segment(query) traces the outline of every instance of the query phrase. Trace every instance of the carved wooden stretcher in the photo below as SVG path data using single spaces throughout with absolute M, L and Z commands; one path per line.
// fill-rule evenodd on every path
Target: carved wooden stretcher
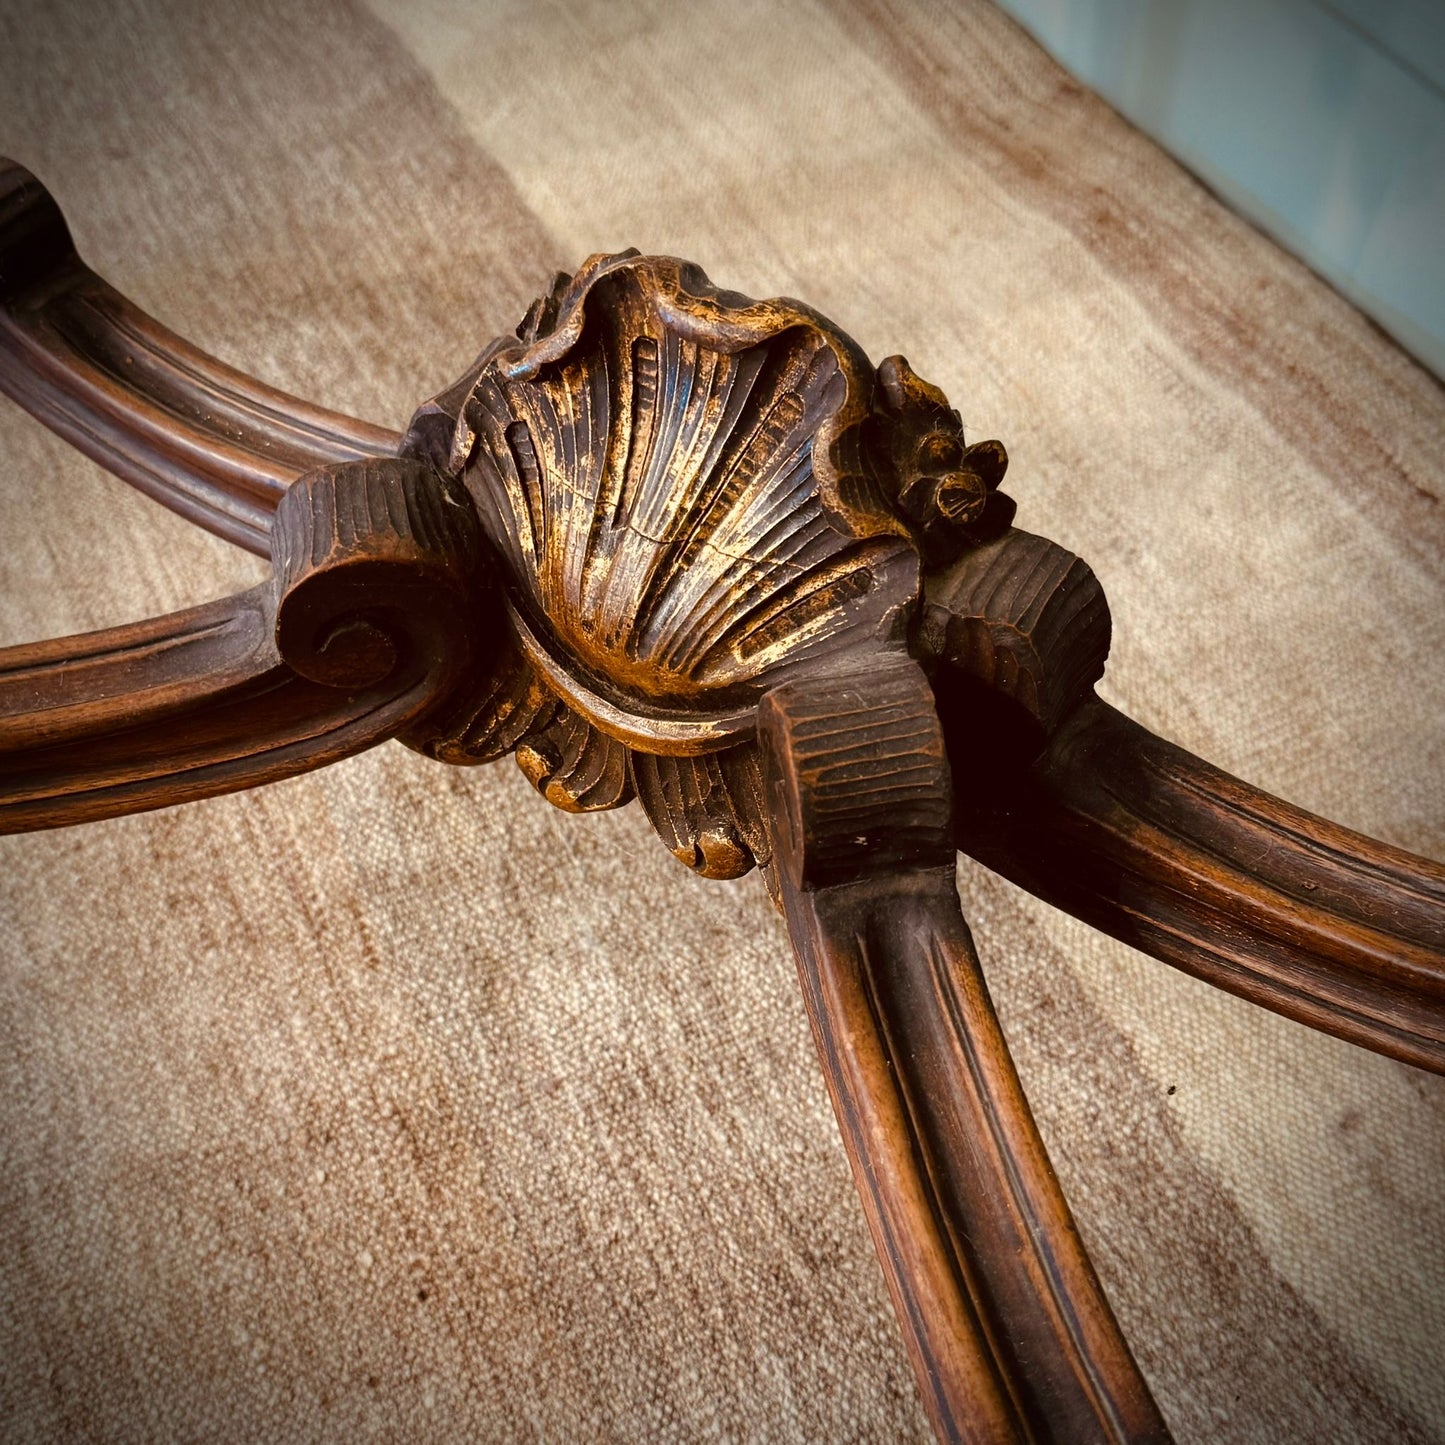
M 1103 1295 L 1044 1151 L 997 1024 L 954 886 L 955 847 L 1132 945 L 1265 1006 L 1420 1067 L 1445 1072 L 1445 869 L 1282 804 L 1148 733 L 1093 696 L 1109 648 L 1110 613 L 1091 569 L 1059 545 L 1013 528 L 1000 443 L 965 443 L 957 413 L 898 356 L 874 367 L 836 326 L 801 304 L 719 292 L 697 268 L 665 257 L 596 257 L 534 304 L 515 336 L 495 341 L 461 380 L 417 411 L 404 437 L 306 405 L 206 357 L 145 316 L 80 262 L 53 199 L 23 168 L 0 164 L 0 388 L 100 464 L 205 528 L 272 560 L 273 579 L 247 593 L 125 627 L 0 650 L 0 829 L 64 826 L 253 786 L 320 766 L 394 737 L 444 763 L 479 764 L 512 752 L 544 797 L 570 811 L 612 808 L 636 797 L 669 850 L 706 877 L 733 877 L 757 865 L 787 919 L 824 1074 L 926 1406 L 940 1438 L 1159 1441 L 1168 1433 Z

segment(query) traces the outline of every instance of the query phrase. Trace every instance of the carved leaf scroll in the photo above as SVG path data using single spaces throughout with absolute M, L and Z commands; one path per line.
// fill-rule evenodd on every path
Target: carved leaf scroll
M 500 678 L 458 712 L 450 736 L 423 742 L 424 749 L 452 761 L 481 761 L 508 744 L 543 795 L 570 811 L 616 806 L 637 792 L 670 852 L 708 876 L 734 876 L 768 853 L 751 750 L 757 702 L 769 688 L 850 655 L 902 653 L 920 584 L 920 553 L 951 556 L 973 540 L 1004 467 L 1001 446 L 965 449 L 956 413 L 898 357 L 875 372 L 853 341 L 813 310 L 790 300 L 756 301 L 714 288 L 698 268 L 668 257 L 597 256 L 534 304 L 515 338 L 493 342 L 467 376 L 416 414 L 402 450 L 428 460 L 467 487 L 500 566 L 511 629 Z

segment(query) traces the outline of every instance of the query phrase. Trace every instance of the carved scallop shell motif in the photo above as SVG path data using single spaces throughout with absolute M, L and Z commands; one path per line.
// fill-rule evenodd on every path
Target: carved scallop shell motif
M 811 309 L 791 301 L 756 301 L 715 289 L 698 268 L 673 259 L 626 254 L 593 258 L 533 306 L 517 335 L 491 345 L 467 377 L 417 414 L 404 446 L 462 478 L 500 562 L 511 633 L 485 690 L 425 741 L 425 750 L 451 761 L 482 761 L 514 748 L 525 772 L 550 800 L 573 811 L 619 805 L 636 792 L 674 853 L 709 876 L 731 876 L 766 858 L 751 737 L 756 702 L 770 686 L 841 651 L 900 647 L 919 584 L 919 528 L 899 499 L 914 493 L 898 477 L 896 426 L 878 439 L 880 409 L 913 407 L 958 419 L 898 358 L 877 375 L 853 342 Z M 930 457 L 954 455 L 934 442 Z

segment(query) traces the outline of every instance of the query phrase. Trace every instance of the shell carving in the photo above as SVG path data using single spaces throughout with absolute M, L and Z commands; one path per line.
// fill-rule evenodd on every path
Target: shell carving
M 875 372 L 853 341 L 811 309 L 785 299 L 759 302 L 715 289 L 699 269 L 677 260 L 627 254 L 595 257 L 532 306 L 516 337 L 494 342 L 462 381 L 417 413 L 403 447 L 462 479 L 498 558 L 510 630 L 487 688 L 413 742 L 446 761 L 484 761 L 515 748 L 524 771 L 552 802 L 575 811 L 620 805 L 636 792 L 671 850 L 708 876 L 732 876 L 767 858 L 751 743 L 755 705 L 768 688 L 839 653 L 900 649 L 919 589 L 920 556 L 966 545 L 1002 473 L 1002 450 L 964 449 L 957 415 L 897 357 Z

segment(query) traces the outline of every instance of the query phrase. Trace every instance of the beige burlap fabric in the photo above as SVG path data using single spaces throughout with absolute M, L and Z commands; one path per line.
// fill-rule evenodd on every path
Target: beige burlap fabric
M 1005 438 L 1022 522 L 1086 555 L 1105 583 L 1117 624 L 1106 695 L 1152 727 L 1288 798 L 1421 852 L 1445 854 L 1441 564 L 1445 402 L 1438 384 L 983 5 L 539 4 L 103 5 L 0 8 L 0 144 L 53 187 L 90 262 L 157 316 L 227 359 L 299 393 L 395 425 L 520 314 L 554 269 L 627 244 L 693 257 L 724 285 L 809 299 L 879 356 L 900 349 L 960 405 L 972 435 Z M 573 820 L 535 798 L 511 763 L 463 773 L 393 747 L 261 792 L 2 844 L 0 872 L 0 1435 L 25 1440 L 908 1439 L 927 1434 L 813 1056 L 782 929 L 756 879 L 706 884 L 676 867 L 636 812 Z M 1111 1298 L 1181 1441 L 1392 1441 L 1445 1439 L 1445 1093 L 1437 1080 L 1264 1014 L 1108 941 L 968 866 L 959 882 L 1023 1076 Z M 106 625 L 240 588 L 260 566 L 129 493 L 8 406 L 0 407 L 0 642 Z

